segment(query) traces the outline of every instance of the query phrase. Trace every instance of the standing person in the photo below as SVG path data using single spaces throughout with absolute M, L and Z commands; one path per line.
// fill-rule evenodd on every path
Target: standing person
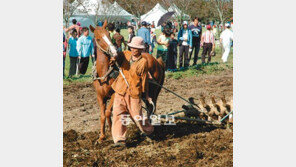
M 189 57 L 188 59 L 189 48 L 192 48 L 192 34 L 191 30 L 188 29 L 188 22 L 186 21 L 183 22 L 183 27 L 181 29 L 178 33 L 178 37 L 179 51 L 179 67 L 182 71 L 185 67 L 186 69 L 189 65 Z M 184 60 L 184 68 L 183 65 L 183 58 Z
M 97 58 L 97 47 L 96 40 L 97 39 L 93 38 L 93 43 L 94 57 L 94 58 L 93 62 L 94 60 L 93 64 L 96 60 Z
M 220 39 L 220 43 L 222 43 L 224 50 L 223 57 L 222 55 L 222 60 L 224 63 L 227 62 L 228 57 L 230 52 L 231 47 L 231 43 L 233 39 L 233 33 L 230 29 L 231 27 L 229 23 L 227 23 L 225 24 L 226 28 L 221 34 Z
M 142 50 L 145 49 L 144 42 L 141 37 L 134 37 L 128 45 L 131 49 L 131 51 L 125 51 L 124 54 L 125 58 L 120 68 L 121 68 L 126 78 L 128 85 L 126 83 L 122 75 L 119 75 L 115 81 L 113 82 L 112 87 L 115 92 L 113 107 L 113 114 L 112 135 L 115 147 L 124 147 L 126 138 L 127 129 L 124 118 L 127 118 L 128 113 L 141 131 L 145 135 L 149 137 L 154 131 L 154 127 L 149 123 L 148 119 L 144 118 L 142 112 L 142 102 L 141 98 L 143 93 L 149 102 L 153 102 L 152 101 L 148 94 L 148 63 L 146 59 L 142 57 Z
M 193 66 L 196 65 L 198 58 L 198 56 L 200 48 L 200 44 L 202 31 L 202 27 L 198 25 L 199 21 L 198 22 L 198 17 L 195 17 L 193 20 L 193 25 L 191 25 L 187 28 L 191 30 L 192 34 L 192 51 L 190 52 L 189 61 L 191 60 L 191 57 L 193 53 L 194 50 L 194 53 L 195 51 L 194 56 Z
M 131 26 L 131 22 L 129 20 L 127 23 L 127 26 Z
M 78 38 L 77 37 L 77 33 L 76 29 L 73 29 L 71 33 L 71 38 L 70 36 L 68 44 L 69 48 L 69 54 L 70 62 L 69 77 L 71 77 L 76 74 L 76 69 L 78 58 L 77 46 L 77 42 Z
M 78 32 L 78 36 L 82 35 L 79 33 L 80 31 L 80 26 L 77 25 L 77 20 L 76 19 L 72 19 L 72 23 L 74 24 L 69 27 L 64 29 L 66 31 L 64 32 L 69 32 L 74 29 L 76 29 L 77 33 Z
M 150 37 L 150 33 L 148 29 L 147 28 L 147 23 L 148 22 L 144 21 L 141 23 L 142 27 L 138 30 L 137 35 L 138 36 L 142 37 L 144 39 L 145 47 L 146 47 L 143 52 L 150 53 L 148 52 L 152 51 L 151 41 Z
M 65 64 L 66 54 L 67 47 L 65 43 L 66 43 L 66 39 L 64 31 L 63 33 L 63 79 L 65 77 L 64 72 L 65 68 Z
M 151 46 L 152 48 L 150 52 L 148 53 L 152 55 L 153 53 L 154 47 L 155 49 L 156 37 L 155 28 L 152 28 L 151 31 L 150 36 L 151 42 Z
M 170 38 L 168 50 L 168 54 L 167 67 L 168 71 L 172 71 L 172 72 L 176 71 L 177 57 L 177 48 L 178 42 L 175 38 L 175 34 L 173 33 L 171 33 Z
M 177 32 L 179 26 L 178 22 L 176 21 L 178 20 L 174 20 L 174 26 Z
M 103 26 L 103 22 L 101 21 L 98 22 L 98 27 L 102 27 Z
M 79 22 L 77 22 L 77 24 L 79 27 L 79 31 L 77 32 L 77 35 L 80 35 L 76 37 L 80 37 L 81 33 L 82 35 L 82 30 L 81 23 Z
M 133 37 L 135 37 L 134 27 L 132 26 L 128 26 L 128 38 L 127 43 L 130 43 L 131 42 Z M 130 48 L 128 45 L 128 49 L 130 52 Z
M 218 39 L 218 34 L 217 27 L 218 26 L 214 25 L 212 31 L 214 35 L 215 39 Z
M 112 43 L 115 44 L 115 41 L 113 37 L 115 33 L 114 30 L 115 30 L 115 26 L 114 23 L 110 23 L 107 25 L 107 29 L 108 29 L 111 40 Z
M 86 73 L 88 66 L 89 62 L 89 58 L 90 54 L 94 59 L 94 51 L 93 42 L 90 36 L 89 35 L 89 31 L 88 27 L 83 27 L 82 30 L 83 35 L 80 37 L 79 38 L 77 42 L 77 49 L 79 56 L 78 58 L 80 59 L 79 69 L 80 73 L 84 75 Z
M 114 33 L 113 37 L 115 41 L 115 45 L 117 49 L 118 52 L 122 52 L 122 44 L 124 44 L 124 51 L 126 48 L 126 44 L 124 40 L 124 37 L 120 34 L 120 30 L 121 29 L 117 28 L 115 34 Z
M 156 22 L 152 21 L 151 28 L 155 28 L 155 23 Z
M 128 26 L 128 38 L 127 43 L 131 43 L 133 37 L 135 37 L 134 27 L 132 26 Z
M 207 25 L 206 27 L 207 31 L 202 34 L 201 45 L 203 47 L 202 58 L 202 62 L 204 65 L 205 61 L 205 55 L 208 54 L 208 59 L 207 63 L 209 63 L 211 60 L 211 52 L 215 50 L 215 40 L 214 35 L 211 30 L 211 25 Z
M 169 32 L 167 29 L 164 29 L 161 35 L 158 37 L 157 42 L 158 43 L 157 52 L 156 58 L 162 57 L 163 62 L 166 64 L 166 69 L 167 67 L 167 62 L 168 50 L 170 33 Z

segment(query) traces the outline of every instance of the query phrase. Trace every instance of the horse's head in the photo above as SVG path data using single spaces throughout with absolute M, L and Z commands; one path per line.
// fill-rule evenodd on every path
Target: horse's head
M 89 27 L 90 29 L 94 34 L 94 36 L 96 43 L 93 43 L 100 49 L 107 54 L 108 54 L 115 57 L 118 55 L 117 52 L 116 48 L 111 41 L 111 39 L 109 33 L 106 29 L 107 23 L 106 19 L 102 27 L 98 27 L 98 25 L 95 29 L 94 27 L 90 25 Z

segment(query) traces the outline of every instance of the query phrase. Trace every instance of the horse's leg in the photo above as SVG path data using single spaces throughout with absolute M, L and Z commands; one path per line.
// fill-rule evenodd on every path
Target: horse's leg
M 106 114 L 107 121 L 109 126 L 109 131 L 111 135 L 112 123 L 111 118 L 112 108 L 114 101 L 114 95 L 115 95 L 114 93 L 111 97 L 111 98 L 107 107 Z
M 99 136 L 98 142 L 100 142 L 106 138 L 105 131 L 105 123 L 106 119 L 105 114 L 106 105 L 103 100 L 102 98 L 98 97 L 97 96 L 98 103 L 100 107 L 100 119 L 101 123 L 100 128 L 101 126 L 100 133 L 101 131 L 100 136 L 100 138 Z

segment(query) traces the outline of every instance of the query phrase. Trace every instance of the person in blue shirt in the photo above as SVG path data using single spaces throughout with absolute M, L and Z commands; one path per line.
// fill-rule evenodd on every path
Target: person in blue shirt
M 73 29 L 71 33 L 71 37 L 70 37 L 68 42 L 69 50 L 70 66 L 69 73 L 69 77 L 71 77 L 76 74 L 77 64 L 78 58 L 77 43 L 78 37 L 77 39 L 77 34 L 78 34 L 76 29 Z
M 183 22 L 183 27 L 181 29 L 178 33 L 178 37 L 179 53 L 179 67 L 182 71 L 185 67 L 186 69 L 189 65 L 189 59 L 188 57 L 189 49 L 193 48 L 192 47 L 192 34 L 191 30 L 188 29 L 188 22 L 186 21 Z M 184 68 L 183 65 L 183 57 L 184 59 Z
M 194 50 L 195 53 L 194 54 L 194 59 L 193 66 L 196 65 L 198 58 L 198 56 L 200 48 L 200 44 L 202 31 L 202 27 L 198 25 L 199 21 L 198 23 L 198 19 L 196 16 L 193 20 L 193 25 L 191 25 L 187 28 L 191 30 L 192 34 L 192 50 L 189 54 L 189 61 L 190 61 Z
M 150 36 L 150 32 L 147 28 L 147 23 L 148 22 L 144 21 L 141 23 L 142 27 L 138 30 L 137 35 L 138 36 L 142 37 L 144 40 L 145 45 L 145 49 L 142 51 L 148 53 L 152 51 L 151 41 Z
M 94 50 L 93 41 L 91 37 L 89 35 L 89 31 L 88 27 L 83 27 L 82 30 L 83 35 L 78 39 L 77 43 L 78 59 L 80 59 L 79 70 L 80 74 L 85 74 L 87 70 L 89 62 L 89 58 L 91 55 L 94 59 Z
M 99 21 L 97 26 L 102 27 L 103 26 L 103 22 L 101 21 Z

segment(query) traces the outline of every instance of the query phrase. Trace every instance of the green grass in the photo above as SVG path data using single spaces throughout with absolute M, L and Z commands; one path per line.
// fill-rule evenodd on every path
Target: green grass
M 198 62 L 197 66 L 191 67 L 185 70 L 181 71 L 166 73 L 166 77 L 170 78 L 179 79 L 185 77 L 189 77 L 202 75 L 217 74 L 223 71 L 233 69 L 233 53 L 231 50 L 227 63 L 223 63 L 221 59 L 222 55 L 220 46 L 216 46 L 216 56 L 212 58 L 211 63 L 205 65 L 201 65 L 201 59 L 202 48 L 200 49 Z M 70 62 L 69 59 L 68 54 L 66 58 L 65 69 L 65 74 L 66 78 L 63 80 L 64 85 L 68 85 L 72 83 L 79 82 L 92 82 L 91 74 L 92 72 L 92 63 L 90 59 L 88 69 L 85 75 L 81 76 L 75 76 L 72 78 L 67 78 L 69 71 Z M 125 39 L 127 39 L 128 35 L 127 29 L 122 29 L 121 32 Z M 154 50 L 153 55 L 155 58 L 157 49 L 157 44 Z M 159 35 L 161 30 L 156 30 L 156 34 L 158 38 Z M 192 54 L 192 59 L 190 60 L 190 64 L 194 63 L 193 62 L 193 56 Z

